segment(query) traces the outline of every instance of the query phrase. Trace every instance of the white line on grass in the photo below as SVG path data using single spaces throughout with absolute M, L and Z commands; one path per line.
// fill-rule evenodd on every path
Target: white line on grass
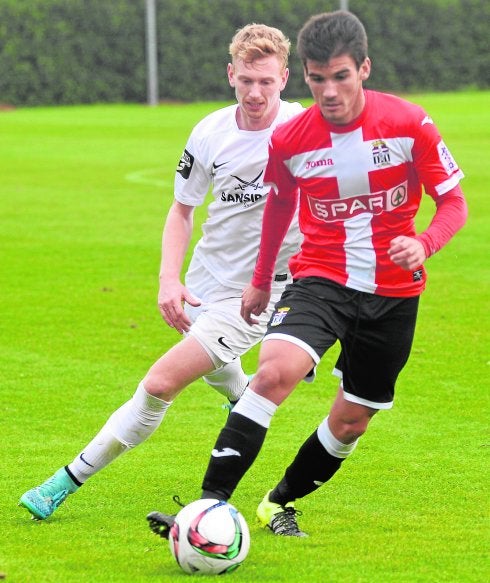
M 144 184 L 154 186 L 162 187 L 166 186 L 166 181 L 157 178 L 153 175 L 161 173 L 161 168 L 154 168 L 152 169 L 144 169 L 132 172 L 128 174 L 124 177 L 127 181 L 140 184 Z

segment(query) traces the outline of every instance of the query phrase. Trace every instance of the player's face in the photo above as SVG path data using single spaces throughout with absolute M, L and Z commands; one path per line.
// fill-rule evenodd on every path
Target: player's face
M 359 116 L 363 109 L 365 102 L 362 84 L 369 76 L 370 70 L 370 61 L 367 57 L 358 70 L 355 61 L 348 55 L 342 55 L 331 59 L 327 63 L 323 63 L 307 60 L 304 72 L 306 81 L 317 104 L 326 120 L 334 124 L 341 125 L 347 124 Z
M 237 122 L 240 129 L 249 130 L 262 130 L 270 126 L 278 113 L 280 102 L 280 94 L 286 84 L 289 73 L 288 69 L 284 69 L 277 56 L 269 56 L 248 63 L 238 58 L 233 64 L 228 64 L 228 77 L 230 85 L 234 88 L 237 101 L 239 105 L 237 117 Z

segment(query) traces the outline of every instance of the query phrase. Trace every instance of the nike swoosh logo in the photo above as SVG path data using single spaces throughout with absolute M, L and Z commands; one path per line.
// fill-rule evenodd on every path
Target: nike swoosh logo
M 224 337 L 219 337 L 218 339 L 218 343 L 222 345 L 224 347 L 230 350 L 232 349 L 224 342 Z
M 223 163 L 218 164 L 214 163 L 212 164 L 213 170 L 215 170 L 220 167 L 228 163 L 229 162 L 225 162 Z
M 85 452 L 81 453 L 79 457 L 80 457 L 81 461 L 87 465 L 88 466 L 93 468 L 94 466 L 88 462 L 84 459 L 84 453 Z
M 233 456 L 237 456 L 241 457 L 241 454 L 237 451 L 231 448 L 227 447 L 226 447 L 219 451 L 217 449 L 213 449 L 211 455 L 216 458 L 223 457 Z
M 427 114 L 422 121 L 421 124 L 422 126 L 426 124 L 433 124 L 433 121 Z

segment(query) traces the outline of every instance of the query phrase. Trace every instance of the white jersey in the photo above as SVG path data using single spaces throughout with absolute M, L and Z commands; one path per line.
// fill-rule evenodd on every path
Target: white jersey
M 268 142 L 273 131 L 277 125 L 286 121 L 303 110 L 300 104 L 281 101 L 278 115 L 270 127 L 259 131 L 247 131 L 239 129 L 236 122 L 237 104 L 223 108 L 208 115 L 196 125 L 190 136 L 179 164 L 175 179 L 175 199 L 183 204 L 195 207 L 203 204 L 211 186 L 214 200 L 208 205 L 208 217 L 202 227 L 202 236 L 195 247 L 193 258 L 203 265 L 216 280 L 224 287 L 242 290 L 251 280 L 256 261 L 261 233 L 263 211 L 269 187 L 264 186 L 263 179 L 268 156 Z M 283 290 L 286 280 L 290 280 L 287 260 L 298 251 L 301 239 L 296 216 L 280 250 L 275 269 L 276 279 L 271 287 L 273 292 Z

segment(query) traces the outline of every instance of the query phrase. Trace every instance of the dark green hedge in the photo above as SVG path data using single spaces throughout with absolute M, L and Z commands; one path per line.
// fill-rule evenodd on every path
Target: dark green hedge
M 0 0 L 0 103 L 16 105 L 61 104 L 103 102 L 142 102 L 146 100 L 145 31 L 145 1 L 139 0 Z M 487 88 L 490 84 L 490 60 L 488 46 L 488 23 L 490 19 L 490 1 L 482 0 L 350 0 L 348 8 L 362 19 L 368 32 L 373 70 L 369 85 L 390 91 L 449 90 L 471 87 Z M 293 42 L 290 81 L 285 95 L 291 97 L 307 97 L 300 64 L 294 52 L 296 33 L 311 14 L 339 8 L 339 1 L 330 0 L 157 0 L 159 60 L 159 92 L 161 100 L 206 100 L 232 98 L 225 74 L 228 44 L 235 30 L 249 22 L 263 22 L 281 28 Z

